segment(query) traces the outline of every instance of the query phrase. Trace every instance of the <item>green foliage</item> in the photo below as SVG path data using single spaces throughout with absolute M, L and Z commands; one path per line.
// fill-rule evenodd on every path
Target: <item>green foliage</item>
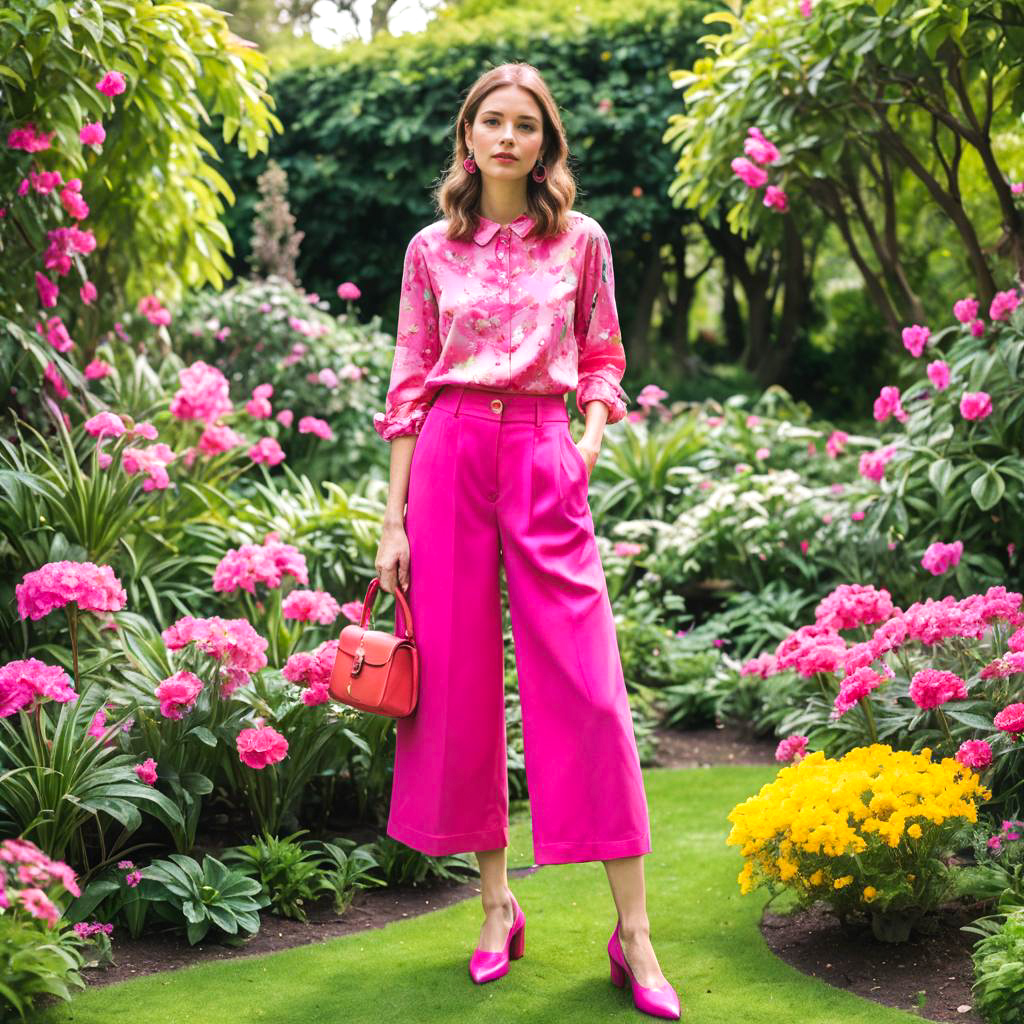
M 972 988 L 974 1003 L 978 1011 L 989 1024 L 1016 1024 L 1024 1014 L 1024 906 L 1009 913 L 999 930 L 978 941 L 972 955 L 975 977 Z
M 40 922 L 26 920 L 18 915 L 0 912 L 0 1019 L 13 1021 L 15 1013 L 19 1021 L 27 1021 L 39 996 L 52 995 L 70 1003 L 72 997 L 71 989 L 83 990 L 86 985 L 79 972 L 85 964 L 78 947 L 80 943 L 70 930 L 44 929 Z
M 389 886 L 419 885 L 436 880 L 461 882 L 478 873 L 473 854 L 466 853 L 436 857 L 426 855 L 384 834 L 377 842 L 378 860 L 381 872 Z
M 98 242 L 90 275 L 104 298 L 130 301 L 157 288 L 173 296 L 182 285 L 220 284 L 228 272 L 223 255 L 231 253 L 231 242 L 220 221 L 225 199 L 234 203 L 234 192 L 212 162 L 218 155 L 199 127 L 217 116 L 224 144 L 236 139 L 249 158 L 267 149 L 270 132 L 282 129 L 266 89 L 266 59 L 229 32 L 224 14 L 204 3 L 100 0 L 77 6 L 60 0 L 9 0 L 0 16 L 0 77 L 5 81 L 6 130 L 34 122 L 38 130 L 55 131 L 53 148 L 32 154 L 6 149 L 0 155 L 0 204 L 9 208 L 0 233 L 0 307 L 35 312 L 32 273 L 41 262 L 42 228 L 51 209 L 59 210 L 56 193 L 15 198 L 14 189 L 32 168 L 61 171 L 65 180 L 78 176 L 91 213 L 84 226 L 93 227 Z M 127 90 L 113 99 L 97 91 L 96 84 L 109 69 L 125 74 Z M 79 143 L 79 131 L 85 122 L 102 122 L 107 137 L 100 150 Z
M 357 891 L 387 884 L 384 880 L 373 874 L 379 867 L 374 844 L 364 844 L 357 846 L 354 839 L 338 838 L 332 842 L 324 841 L 319 844 L 324 852 L 320 877 L 323 890 L 333 892 L 335 901 L 334 906 L 336 913 L 343 914 L 351 905 L 352 899 Z
M 256 934 L 260 926 L 259 910 L 269 904 L 269 899 L 262 894 L 260 882 L 227 867 L 211 855 L 205 855 L 201 866 L 191 857 L 175 853 L 167 859 L 154 861 L 143 870 L 143 884 L 147 884 L 146 897 L 157 902 L 156 911 L 165 919 L 186 924 L 186 935 L 191 946 L 201 942 L 212 927 L 217 940 L 233 946 L 241 945 L 245 939 L 240 933 Z
M 314 899 L 319 888 L 320 862 L 318 856 L 295 839 L 309 831 L 304 829 L 285 837 L 278 837 L 265 833 L 252 837 L 254 843 L 231 848 L 222 853 L 221 860 L 224 864 L 237 867 L 245 874 L 258 880 L 264 893 L 269 897 L 271 910 L 283 917 L 306 921 L 308 917 L 303 905 L 306 900 Z

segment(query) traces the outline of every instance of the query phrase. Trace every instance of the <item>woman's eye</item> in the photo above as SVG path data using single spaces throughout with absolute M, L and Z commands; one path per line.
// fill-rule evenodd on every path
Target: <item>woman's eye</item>
M 487 125 L 494 124 L 498 123 L 497 119 L 493 118 L 488 118 L 483 122 Z M 523 124 L 519 127 L 524 128 L 528 131 L 532 131 L 533 127 L 527 124 Z

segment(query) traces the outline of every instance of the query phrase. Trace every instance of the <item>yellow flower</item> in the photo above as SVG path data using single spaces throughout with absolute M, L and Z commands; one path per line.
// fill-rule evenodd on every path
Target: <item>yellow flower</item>
M 609 51 L 606 50 L 601 53 L 601 58 L 603 61 L 607 61 L 611 59 L 612 55 L 613 54 Z
M 922 833 L 922 829 L 918 823 L 913 823 L 907 830 L 907 834 L 912 838 L 917 839 L 921 837 Z
M 823 871 L 819 868 L 810 876 L 809 881 L 812 885 L 820 885 L 823 880 Z
M 868 902 L 873 901 L 877 895 L 877 891 L 874 887 L 869 885 L 863 889 L 863 898 Z
M 845 875 L 835 880 L 833 885 L 836 890 L 841 889 L 853 882 L 853 875 Z

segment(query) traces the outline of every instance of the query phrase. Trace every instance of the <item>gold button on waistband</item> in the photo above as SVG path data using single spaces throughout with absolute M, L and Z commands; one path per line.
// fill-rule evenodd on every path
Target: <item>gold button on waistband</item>
M 491 407 L 494 412 L 497 413 L 501 412 L 503 405 L 502 401 L 499 399 L 494 399 L 491 403 Z

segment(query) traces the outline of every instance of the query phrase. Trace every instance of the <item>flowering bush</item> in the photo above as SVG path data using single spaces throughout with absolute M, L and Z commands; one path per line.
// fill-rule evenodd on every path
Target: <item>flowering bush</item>
M 823 900 L 841 919 L 855 913 L 870 914 L 876 938 L 886 939 L 906 937 L 911 923 L 936 908 L 952 889 L 952 876 L 941 856 L 950 838 L 965 824 L 977 821 L 978 800 L 991 797 L 975 772 L 951 757 L 934 762 L 929 747 L 915 753 L 896 751 L 883 743 L 854 749 L 838 760 L 827 759 L 822 751 L 808 753 L 780 770 L 776 779 L 729 812 L 733 826 L 725 842 L 739 847 L 745 861 L 737 879 L 744 894 L 759 887 L 792 889 L 802 906 Z

